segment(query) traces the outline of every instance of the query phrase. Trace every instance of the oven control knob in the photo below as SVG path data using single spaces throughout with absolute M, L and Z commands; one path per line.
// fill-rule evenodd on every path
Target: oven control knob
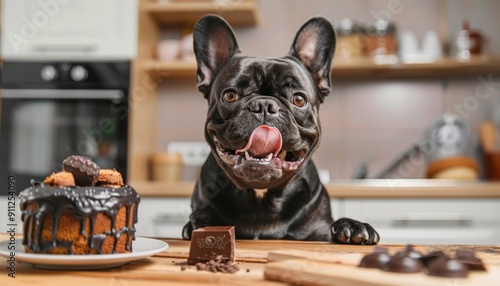
M 80 65 L 76 65 L 71 69 L 70 74 L 71 79 L 75 81 L 82 81 L 88 78 L 88 73 L 87 69 Z
M 41 72 L 41 76 L 42 80 L 48 82 L 57 79 L 58 75 L 58 71 L 55 66 L 49 65 L 45 65 L 47 66 L 42 67 Z

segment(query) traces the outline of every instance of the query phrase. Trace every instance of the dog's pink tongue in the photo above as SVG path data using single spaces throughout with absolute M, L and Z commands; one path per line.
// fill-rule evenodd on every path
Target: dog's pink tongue
M 282 137 L 280 131 L 276 128 L 265 125 L 261 125 L 254 130 L 251 135 L 245 147 L 235 151 L 238 153 L 243 153 L 246 151 L 248 151 L 252 157 L 261 158 L 266 156 L 270 153 L 273 153 L 273 156 L 277 156 L 282 146 Z

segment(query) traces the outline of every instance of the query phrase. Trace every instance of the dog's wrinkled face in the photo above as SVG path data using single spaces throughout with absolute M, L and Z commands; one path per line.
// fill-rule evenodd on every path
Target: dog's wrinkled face
M 234 34 L 226 22 L 217 16 L 206 16 L 197 23 L 194 30 L 194 47 L 198 65 L 197 83 L 199 89 L 209 101 L 209 109 L 206 123 L 205 136 L 217 161 L 236 186 L 242 189 L 252 188 L 261 189 L 284 186 L 310 157 L 318 145 L 321 133 L 318 115 L 320 103 L 330 90 L 330 68 L 335 46 L 335 36 L 331 24 L 323 18 L 313 18 L 298 31 L 288 56 L 281 58 L 256 58 L 244 56 L 240 53 Z

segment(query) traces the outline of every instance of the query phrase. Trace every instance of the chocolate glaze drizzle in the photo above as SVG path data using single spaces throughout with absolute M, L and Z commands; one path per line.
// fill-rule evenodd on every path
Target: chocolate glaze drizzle
M 50 248 L 59 247 L 67 249 L 69 254 L 73 254 L 71 241 L 56 240 L 56 234 L 61 213 L 68 211 L 74 216 L 80 219 L 80 234 L 88 237 L 88 245 L 91 250 L 95 250 L 98 254 L 102 254 L 102 245 L 108 235 L 113 235 L 115 239 L 112 253 L 116 253 L 117 242 L 122 233 L 127 233 L 126 250 L 132 251 L 131 239 L 135 240 L 135 229 L 134 225 L 137 221 L 138 204 L 140 200 L 139 196 L 131 186 L 127 185 L 118 188 L 100 187 L 53 187 L 37 182 L 32 181 L 32 187 L 23 190 L 19 196 L 20 204 L 24 226 L 24 233 L 23 244 L 37 252 L 46 253 Z M 111 220 L 111 229 L 107 233 L 94 234 L 95 223 L 98 213 L 105 213 Z M 45 218 L 48 214 L 52 214 L 52 241 L 41 242 L 41 235 Z M 115 227 L 116 215 L 122 206 L 126 206 L 126 222 L 124 227 L 116 232 Z M 35 211 L 26 210 L 27 205 L 34 201 L 39 208 Z M 133 223 L 130 227 L 130 211 L 134 205 Z M 85 234 L 87 219 L 89 219 L 89 233 Z

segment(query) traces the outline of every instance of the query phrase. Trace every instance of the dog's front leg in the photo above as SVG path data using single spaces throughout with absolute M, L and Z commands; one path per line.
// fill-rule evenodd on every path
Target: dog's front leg
M 371 225 L 367 223 L 363 223 L 352 219 L 346 218 L 342 218 L 337 220 L 333 223 L 331 227 L 333 242 L 337 243 L 348 244 L 357 244 L 370 245 L 377 244 L 380 239 L 379 235 Z

